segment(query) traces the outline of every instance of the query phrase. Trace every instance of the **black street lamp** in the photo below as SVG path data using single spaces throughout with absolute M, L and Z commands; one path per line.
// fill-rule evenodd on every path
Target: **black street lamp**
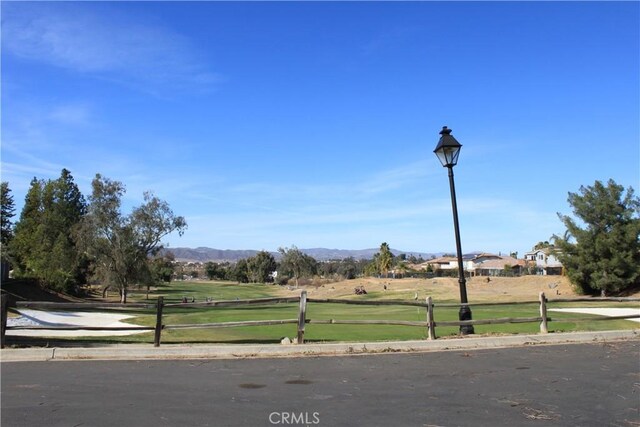
M 472 314 L 468 304 L 463 262 L 459 228 L 456 198 L 454 180 L 453 168 L 457 163 L 460 151 L 462 145 L 451 135 L 451 130 L 444 126 L 440 133 L 441 137 L 434 151 L 443 166 L 448 168 L 454 225 L 458 263 L 459 283 L 461 306 L 459 313 L 459 321 L 472 320 Z M 473 325 L 460 325 L 460 332 L 462 335 L 473 334 L 474 330 Z

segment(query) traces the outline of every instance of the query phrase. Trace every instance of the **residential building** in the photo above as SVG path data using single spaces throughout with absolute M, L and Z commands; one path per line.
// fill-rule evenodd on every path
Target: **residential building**
M 550 247 L 542 248 L 525 253 L 524 258 L 528 265 L 535 268 L 536 274 L 543 275 L 563 275 L 563 266 L 556 256 L 554 247 Z
M 472 260 L 473 268 L 469 270 L 473 276 L 499 276 L 507 274 L 520 275 L 524 269 L 526 265 L 525 261 L 508 256 L 504 256 L 489 254 L 481 254 Z
M 458 268 L 457 259 L 456 257 L 440 257 L 425 262 L 420 265 L 425 269 L 430 265 L 433 271 L 442 270 L 452 270 Z
M 516 275 L 521 274 L 526 265 L 525 261 L 508 256 L 504 256 L 487 253 L 474 253 L 463 255 L 463 268 L 470 276 L 497 276 L 509 273 Z M 429 265 L 434 272 L 447 270 L 450 271 L 458 268 L 458 262 L 456 257 L 440 257 L 421 264 L 422 269 L 426 269 Z

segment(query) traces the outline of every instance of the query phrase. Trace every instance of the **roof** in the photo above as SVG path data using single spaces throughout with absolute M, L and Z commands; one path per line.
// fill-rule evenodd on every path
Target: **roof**
M 473 266 L 477 269 L 504 269 L 506 265 L 515 266 L 525 266 L 525 261 L 523 260 L 517 259 L 510 257 L 505 256 L 498 259 L 487 260 L 476 264 Z
M 488 253 L 481 253 L 477 254 L 471 259 L 474 260 L 481 258 L 493 258 L 498 259 L 503 258 L 499 255 Z
M 448 264 L 452 262 L 457 262 L 457 258 L 455 257 L 439 257 L 441 258 L 437 258 L 430 260 L 426 261 L 425 264 Z
M 547 247 L 543 248 L 535 249 L 533 250 L 525 253 L 525 257 L 527 255 L 532 255 L 541 252 L 545 254 L 546 255 L 553 254 L 553 253 L 558 251 L 559 250 L 555 247 Z

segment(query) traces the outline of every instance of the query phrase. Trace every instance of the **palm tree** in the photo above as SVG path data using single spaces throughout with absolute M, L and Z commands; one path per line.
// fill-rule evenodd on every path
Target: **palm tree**
M 379 255 L 378 260 L 378 265 L 379 271 L 381 275 L 384 274 L 387 278 L 388 271 L 392 265 L 393 255 L 390 250 L 389 245 L 385 242 L 383 242 L 380 247 Z

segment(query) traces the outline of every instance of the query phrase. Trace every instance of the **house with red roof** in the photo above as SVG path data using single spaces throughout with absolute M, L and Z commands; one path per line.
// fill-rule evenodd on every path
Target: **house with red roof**
M 526 266 L 525 260 L 514 258 L 510 256 L 504 256 L 487 253 L 481 253 L 477 254 L 471 254 L 463 256 L 463 269 L 472 276 L 495 276 L 504 275 L 506 271 L 516 275 L 521 274 Z M 429 265 L 435 273 L 440 270 L 453 270 L 458 268 L 458 262 L 456 257 L 441 257 L 433 259 L 421 264 L 421 269 L 426 269 Z

